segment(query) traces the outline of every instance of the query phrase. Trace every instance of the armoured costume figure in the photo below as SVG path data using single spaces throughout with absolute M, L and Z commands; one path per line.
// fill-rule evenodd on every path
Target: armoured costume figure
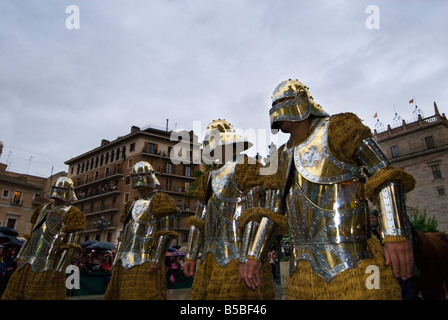
M 415 183 L 414 178 L 399 169 L 393 168 L 374 140 L 369 128 L 365 127 L 355 115 L 349 113 L 330 116 L 312 100 L 307 87 L 297 80 L 288 80 L 279 84 L 274 91 L 270 113 L 271 127 L 292 134 L 288 143 L 280 147 L 278 155 L 279 167 L 276 176 L 285 201 L 284 209 L 287 220 L 293 249 L 290 270 L 291 277 L 288 283 L 287 299 L 400 299 L 400 290 L 390 268 L 385 268 L 384 253 L 379 241 L 367 238 L 367 198 L 384 213 L 380 218 L 383 243 L 396 243 L 385 247 L 387 263 L 397 244 L 406 247 L 407 262 L 412 266 L 412 247 L 409 240 L 410 232 L 407 222 L 404 193 L 413 189 Z M 365 269 L 370 265 L 378 266 L 382 290 L 369 289 L 366 280 L 369 275 Z M 392 266 L 399 269 L 393 259 Z
M 71 202 L 76 200 L 72 179 L 65 177 L 60 177 L 52 187 L 50 197 L 55 201 L 37 209 L 32 216 L 31 221 L 34 225 L 26 243 L 22 247 L 17 257 L 20 265 L 12 276 L 2 299 L 24 299 L 28 300 L 37 299 L 48 299 L 52 300 L 59 299 L 65 299 L 66 294 L 65 279 L 65 268 L 70 265 L 72 259 L 77 250 L 81 250 L 79 244 L 79 236 L 85 225 L 85 217 Z
M 166 300 L 166 285 L 163 265 L 166 252 L 172 238 L 177 237 L 177 233 L 171 230 L 170 218 L 177 210 L 173 199 L 167 194 L 154 190 L 154 187 L 160 184 L 156 177 L 152 166 L 147 162 L 142 161 L 133 166 L 131 173 L 131 188 L 139 190 L 140 198 L 125 206 L 123 210 L 122 219 L 124 226 L 119 247 L 117 251 L 112 272 L 112 276 L 105 295 L 105 299 L 139 299 Z
M 257 185 L 259 167 L 254 160 L 252 165 L 246 155 L 234 153 L 232 146 L 245 150 L 249 148 L 252 144 L 236 133 L 231 124 L 224 120 L 219 119 L 210 123 L 205 134 L 203 154 L 219 153 L 219 148 L 227 149 L 222 153 L 228 156 L 231 151 L 231 158 L 213 167 L 202 175 L 195 195 L 199 202 L 196 215 L 190 220 L 191 224 L 184 267 L 185 276 L 191 276 L 197 259 L 201 252 L 200 259 L 191 292 L 191 299 L 275 299 L 272 274 L 268 263 L 263 264 L 261 289 L 255 291 L 248 288 L 242 281 L 238 282 L 239 261 L 244 262 L 246 258 L 245 252 L 251 249 L 245 239 L 252 236 L 251 229 L 241 230 L 241 219 L 247 215 L 247 210 L 258 205 L 265 192 Z M 274 226 L 269 227 L 272 234 Z

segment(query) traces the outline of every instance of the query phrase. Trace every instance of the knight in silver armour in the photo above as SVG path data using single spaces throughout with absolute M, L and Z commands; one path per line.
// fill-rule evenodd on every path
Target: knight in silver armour
M 201 176 L 195 195 L 199 203 L 196 215 L 190 219 L 190 229 L 184 266 L 184 275 L 194 277 L 190 298 L 203 300 L 208 299 L 274 299 L 275 295 L 269 263 L 264 264 L 262 283 L 259 290 L 250 290 L 239 277 L 239 269 L 245 260 L 245 255 L 241 253 L 250 249 L 244 245 L 243 237 L 248 233 L 241 230 L 239 220 L 246 209 L 251 206 L 248 195 L 248 190 L 256 188 L 247 187 L 255 181 L 251 179 L 251 172 L 258 173 L 258 167 L 255 160 L 251 163 L 249 158 L 241 152 L 253 145 L 238 134 L 230 123 L 225 120 L 219 119 L 210 123 L 205 134 L 203 145 L 203 156 L 216 160 L 212 167 Z M 196 262 L 199 256 L 199 262 L 195 273 Z M 256 199 L 255 195 L 250 199 Z
M 290 274 L 286 296 L 287 299 L 401 299 L 400 290 L 395 277 L 410 278 L 413 262 L 413 256 L 410 231 L 406 213 L 405 194 L 414 188 L 415 181 L 412 176 L 392 166 L 375 141 L 368 127 L 364 126 L 359 118 L 350 112 L 330 116 L 312 98 L 307 87 L 297 80 L 289 80 L 280 83 L 274 90 L 270 112 L 271 128 L 290 134 L 290 140 L 279 148 L 277 176 L 284 201 L 284 211 L 288 224 L 292 247 Z M 369 237 L 367 216 L 368 200 L 380 209 L 383 248 L 378 240 Z M 370 265 L 377 266 L 380 274 L 381 290 L 368 289 L 366 268 Z
M 131 172 L 131 188 L 136 189 L 139 195 L 138 199 L 129 203 L 123 208 L 122 221 L 124 226 L 112 269 L 112 277 L 105 294 L 105 299 L 110 300 L 126 299 L 157 300 L 167 300 L 164 267 L 164 261 L 166 252 L 172 239 L 178 236 L 172 229 L 171 216 L 177 212 L 175 203 L 171 196 L 154 188 L 160 184 L 151 165 L 144 160 L 134 165 Z
M 64 300 L 66 295 L 65 278 L 66 269 L 70 264 L 76 252 L 82 250 L 79 244 L 80 233 L 85 228 L 85 215 L 72 205 L 76 198 L 73 181 L 66 177 L 59 177 L 51 189 L 50 197 L 53 201 L 35 210 L 31 219 L 33 226 L 31 233 L 17 256 L 18 268 L 12 276 L 1 299 L 10 299 L 41 300 L 45 299 L 54 300 Z

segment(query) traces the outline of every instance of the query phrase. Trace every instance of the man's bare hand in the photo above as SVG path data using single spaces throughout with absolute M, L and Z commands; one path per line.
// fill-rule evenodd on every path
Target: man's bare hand
M 392 265 L 392 269 L 395 277 L 400 277 L 404 280 L 410 278 L 414 262 L 413 248 L 410 240 L 406 240 L 399 242 L 386 242 L 384 246 L 385 257 L 386 261 L 386 265 Z
M 194 274 L 195 266 L 195 262 L 193 261 L 185 261 L 183 267 L 183 272 L 186 277 L 193 277 L 195 273 Z
M 155 264 L 151 264 L 149 269 L 148 272 L 150 273 L 154 273 L 160 269 L 160 266 Z
M 248 259 L 246 263 L 240 263 L 239 270 L 239 278 L 237 282 L 238 283 L 240 283 L 243 279 L 244 281 L 248 287 L 254 290 L 259 287 L 259 286 L 261 282 L 260 277 L 260 273 L 262 265 L 260 262 Z

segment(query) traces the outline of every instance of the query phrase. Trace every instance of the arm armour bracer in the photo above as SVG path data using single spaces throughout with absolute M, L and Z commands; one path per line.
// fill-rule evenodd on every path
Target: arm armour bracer
M 170 228 L 171 224 L 169 216 L 162 216 L 159 220 L 158 225 L 159 223 L 159 230 L 155 233 L 156 239 L 155 247 L 151 252 L 151 256 L 149 260 L 150 262 L 158 265 L 163 264 L 165 256 L 172 239 L 177 236 L 177 232 L 172 231 Z
M 263 260 L 269 248 L 272 238 L 276 231 L 278 222 L 276 218 L 285 217 L 279 214 L 281 211 L 281 193 L 279 190 L 271 189 L 265 189 L 261 187 L 257 187 L 250 190 L 246 195 L 248 211 L 254 213 L 252 217 L 248 217 L 249 221 L 243 225 L 243 234 L 240 261 L 243 263 L 247 261 L 247 257 L 252 257 L 259 261 Z
M 192 223 L 190 227 L 187 245 L 185 259 L 196 260 L 199 254 L 202 244 L 204 228 Z M 206 206 L 202 202 L 198 202 L 198 205 L 196 213 L 192 221 L 196 220 L 197 221 L 204 221 L 206 213 Z
M 410 237 L 409 228 L 405 221 L 407 221 L 406 215 L 405 194 L 402 187 L 398 182 L 387 181 L 377 192 L 375 204 L 377 205 L 380 212 L 380 221 L 383 239 L 388 236 L 401 236 Z M 373 175 L 380 170 L 390 166 L 390 162 L 384 154 L 373 137 L 368 137 L 363 140 L 357 153 L 358 159 L 364 167 L 369 177 Z
M 62 252 L 56 266 L 55 272 L 65 273 L 66 268 L 71 264 L 73 258 L 76 251 L 74 247 L 78 245 L 81 233 L 81 231 L 77 231 L 65 235 L 67 237 L 65 242 L 68 247 Z

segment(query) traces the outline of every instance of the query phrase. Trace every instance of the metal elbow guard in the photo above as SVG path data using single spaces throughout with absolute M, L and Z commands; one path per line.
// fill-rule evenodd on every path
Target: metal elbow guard
M 56 272 L 65 273 L 66 268 L 71 264 L 75 250 L 74 248 L 68 248 L 62 252 L 55 269 Z M 67 237 L 66 244 L 70 245 L 73 244 L 78 244 L 81 232 L 74 232 L 67 235 Z
M 262 217 L 259 223 L 254 221 L 247 222 L 244 232 L 243 238 L 243 242 L 241 252 L 240 262 L 246 262 L 248 256 L 254 257 L 261 262 L 263 260 L 269 248 L 270 243 L 275 230 L 275 223 L 267 217 Z
M 186 259 L 196 260 L 199 254 L 202 242 L 201 239 L 201 230 L 195 226 L 190 226 L 190 229 L 188 239 L 185 256 Z
M 380 222 L 382 229 L 382 238 L 389 236 L 404 236 L 410 238 L 410 232 L 407 218 L 404 192 L 401 186 L 393 182 L 390 182 L 381 189 L 378 195 L 378 208 L 380 212 Z
M 390 162 L 384 154 L 373 137 L 369 137 L 362 140 L 359 148 L 356 154 L 357 154 L 358 159 L 367 171 L 368 176 L 372 176 L 374 174 L 379 170 L 390 165 Z
M 151 256 L 150 261 L 151 262 L 155 264 L 162 264 L 163 260 L 164 259 L 170 243 L 171 241 L 171 237 L 167 235 L 160 235 L 158 238 L 156 246 Z
M 188 259 L 196 260 L 199 254 L 199 251 L 202 244 L 202 230 L 197 226 L 191 224 L 188 238 L 185 258 Z M 206 211 L 206 207 L 203 203 L 199 202 L 195 216 L 195 218 L 203 221 L 205 219 Z

